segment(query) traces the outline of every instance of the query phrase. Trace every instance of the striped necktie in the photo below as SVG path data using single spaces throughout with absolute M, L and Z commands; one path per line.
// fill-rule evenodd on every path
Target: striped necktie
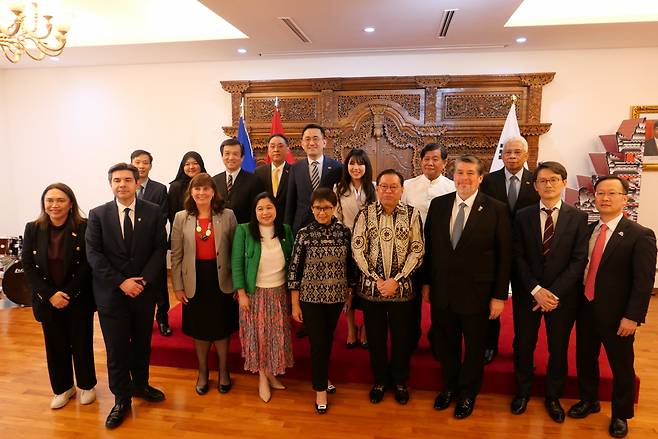
M 232 174 L 228 174 L 227 181 L 227 193 L 230 194 L 233 186 L 233 178 Z
M 318 161 L 313 161 L 311 164 L 311 182 L 313 190 L 316 190 L 319 186 L 320 180 L 319 171 L 318 167 L 319 165 Z
M 545 212 L 547 216 L 544 228 L 543 239 L 543 256 L 546 257 L 550 251 L 554 236 L 554 223 L 552 213 L 555 208 L 547 209 L 549 208 L 541 208 Z

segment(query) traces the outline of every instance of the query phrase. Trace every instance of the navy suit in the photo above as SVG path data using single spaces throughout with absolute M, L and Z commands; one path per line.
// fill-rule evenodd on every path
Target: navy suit
M 519 395 L 529 397 L 532 383 L 534 353 L 542 316 L 545 320 L 548 343 L 549 358 L 547 367 L 546 398 L 556 399 L 561 398 L 568 372 L 568 351 L 570 334 L 575 320 L 584 270 L 587 263 L 588 240 L 587 214 L 563 202 L 558 213 L 553 240 L 548 254 L 544 258 L 539 203 L 519 210 L 516 215 L 514 225 L 514 267 L 512 275 L 514 330 L 514 362 Z M 537 286 L 544 287 L 559 298 L 559 307 L 547 313 L 532 310 L 536 304 L 531 293 Z
M 294 235 L 300 229 L 313 221 L 313 216 L 310 207 L 310 199 L 313 191 L 309 169 L 309 162 L 306 158 L 298 161 L 290 167 L 290 171 L 288 181 L 288 188 L 284 223 L 291 225 Z M 338 161 L 328 157 L 324 156 L 322 169 L 319 186 L 331 189 L 340 181 L 342 169 L 342 164 Z
M 622 217 L 615 230 L 607 233 L 612 233 L 605 247 L 597 272 L 594 290 L 594 298 L 592 302 L 588 301 L 583 292 L 580 296 L 580 305 L 576 325 L 577 351 L 577 370 L 581 399 L 589 402 L 598 401 L 599 368 L 598 361 L 601 343 L 605 348 L 607 357 L 613 374 L 612 418 L 632 419 L 634 412 L 634 335 L 623 337 L 616 335 L 622 317 L 640 324 L 644 323 L 654 282 L 656 265 L 656 237 L 652 230 Z M 590 225 L 588 238 L 593 232 L 597 223 Z
M 161 209 L 165 224 L 168 218 L 168 210 L 167 189 L 165 185 L 156 181 L 149 179 L 147 184 L 140 198 L 158 205 Z M 166 271 L 163 273 L 160 293 L 157 298 L 156 305 L 157 303 L 156 320 L 160 323 L 168 324 L 168 312 L 170 308 L 169 296 L 167 282 L 166 265 L 162 268 Z
M 93 288 L 106 348 L 110 390 L 114 393 L 117 404 L 130 401 L 132 385 L 139 387 L 147 385 L 152 325 L 156 298 L 159 293 L 164 269 L 167 246 L 163 215 L 160 206 L 137 198 L 135 205 L 132 248 L 126 248 L 122 235 L 117 206 L 115 200 L 90 210 L 86 235 L 87 257 L 92 270 Z M 124 280 L 132 277 L 143 277 L 146 285 L 142 293 L 134 298 L 128 296 L 118 287 Z

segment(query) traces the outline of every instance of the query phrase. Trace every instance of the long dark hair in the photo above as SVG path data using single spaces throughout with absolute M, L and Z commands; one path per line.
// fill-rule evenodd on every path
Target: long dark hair
M 373 178 L 373 172 L 371 163 L 366 152 L 361 149 L 351 149 L 345 158 L 340 181 L 337 185 L 336 192 L 339 197 L 344 196 L 349 196 L 351 192 L 350 188 L 351 178 L 348 168 L 350 162 L 353 157 L 357 164 L 365 165 L 365 172 L 361 180 L 361 185 L 366 197 L 366 204 L 376 201 L 376 193 L 372 184 Z
M 276 213 L 274 224 L 274 236 L 282 240 L 285 238 L 285 229 L 277 208 L 276 201 L 272 195 L 267 192 L 262 192 L 256 196 L 252 205 L 251 218 L 249 224 L 249 229 L 252 236 L 255 240 L 259 240 L 263 237 L 260 232 L 259 223 L 256 214 L 256 208 L 259 201 L 263 199 L 267 199 L 274 205 Z
M 223 211 L 225 203 L 218 191 L 215 183 L 213 179 L 209 174 L 203 172 L 191 178 L 185 194 L 184 203 L 184 208 L 190 215 L 198 216 L 199 212 L 196 203 L 191 195 L 191 190 L 195 187 L 202 187 L 206 186 L 211 188 L 214 192 L 213 198 L 211 201 L 211 210 L 215 213 L 220 213 Z
M 195 159 L 199 165 L 202 173 L 207 172 L 202 158 L 198 152 L 194 151 L 187 151 L 184 155 L 179 165 L 178 171 L 174 180 L 169 183 L 173 183 L 176 181 L 183 181 L 189 183 L 191 177 L 187 176 L 184 171 L 184 166 L 186 162 L 190 158 Z
M 63 183 L 58 182 L 49 185 L 45 188 L 41 196 L 41 204 L 40 202 L 41 211 L 39 216 L 35 222 L 40 228 L 45 229 L 50 223 L 50 218 L 45 210 L 45 197 L 48 191 L 52 189 L 56 189 L 61 191 L 66 194 L 71 203 L 71 207 L 69 212 L 67 221 L 71 222 L 74 228 L 77 229 L 79 225 L 86 221 L 84 217 L 83 217 L 76 198 L 71 188 L 67 185 Z

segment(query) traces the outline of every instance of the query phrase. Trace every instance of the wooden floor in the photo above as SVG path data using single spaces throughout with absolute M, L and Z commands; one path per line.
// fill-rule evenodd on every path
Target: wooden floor
M 222 437 L 259 438 L 410 438 L 439 437 L 475 438 L 494 437 L 504 438 L 549 437 L 588 439 L 606 437 L 611 404 L 604 402 L 602 412 L 582 420 L 569 419 L 562 425 L 554 424 L 545 413 L 541 399 L 532 399 L 525 415 L 515 416 L 509 413 L 509 397 L 500 395 L 479 395 L 473 416 L 465 420 L 454 420 L 451 410 L 437 412 L 432 409 L 434 392 L 411 390 L 411 400 L 407 406 L 397 405 L 389 393 L 380 405 L 371 405 L 367 398 L 368 386 L 359 384 L 339 384 L 337 394 L 330 396 L 329 414 L 318 416 L 313 407 L 314 396 L 309 383 L 282 379 L 288 386 L 288 390 L 275 392 L 270 403 L 262 403 L 257 396 L 257 376 L 233 373 L 234 387 L 230 394 L 220 395 L 215 389 L 202 397 L 194 392 L 195 370 L 151 366 L 151 384 L 164 390 L 168 399 L 163 403 L 151 404 L 135 399 L 131 418 L 115 431 L 106 431 L 103 423 L 114 401 L 107 385 L 106 359 L 98 322 L 94 340 L 98 380 L 98 401 L 85 407 L 74 399 L 62 410 L 50 410 L 51 395 L 40 326 L 33 320 L 31 309 L 0 309 L 0 439 L 29 438 L 113 437 L 142 439 Z M 658 312 L 658 299 L 652 297 L 647 325 L 642 327 L 636 342 L 636 367 L 641 379 L 641 392 L 635 418 L 629 422 L 631 437 L 641 438 L 658 437 L 658 324 L 653 316 Z M 567 407 L 574 401 L 564 400 L 563 405 Z

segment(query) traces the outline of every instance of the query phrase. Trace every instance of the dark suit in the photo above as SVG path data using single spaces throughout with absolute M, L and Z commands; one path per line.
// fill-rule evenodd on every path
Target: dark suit
M 612 418 L 632 419 L 634 412 L 634 335 L 623 337 L 616 335 L 621 319 L 626 318 L 639 324 L 644 323 L 654 282 L 656 263 L 656 239 L 653 231 L 622 217 L 614 231 L 608 231 L 611 235 L 606 245 L 598 268 L 594 289 L 594 300 L 590 303 L 584 294 L 580 294 L 580 307 L 577 319 L 577 367 L 581 399 L 588 401 L 598 401 L 599 368 L 598 361 L 601 342 L 603 343 L 613 375 L 612 410 Z M 597 222 L 590 226 L 590 234 L 594 232 Z
M 147 184 L 140 198 L 144 200 L 149 201 L 160 206 L 165 224 L 168 218 L 167 189 L 165 185 L 156 181 L 149 179 Z M 167 284 L 166 265 L 162 268 L 166 271 L 162 275 L 161 290 L 156 303 L 157 304 L 156 319 L 159 323 L 164 323 L 168 324 L 168 312 L 170 308 L 168 289 Z
M 139 387 L 148 385 L 148 374 L 152 325 L 155 303 L 161 285 L 167 245 L 163 218 L 160 207 L 150 202 L 136 199 L 132 248 L 127 249 L 123 239 L 116 201 L 109 202 L 90 211 L 86 234 L 87 256 L 93 273 L 93 286 L 106 348 L 110 391 L 114 394 L 117 403 L 129 402 L 131 395 L 131 385 Z M 132 277 L 144 277 L 146 288 L 135 299 L 128 296 L 118 287 L 125 279 Z
M 539 202 L 539 196 L 534 188 L 532 180 L 532 173 L 524 168 L 519 188 L 517 199 L 513 209 L 509 209 L 506 185 L 505 167 L 502 169 L 492 172 L 484 176 L 480 188 L 482 192 L 506 204 L 509 210 L 511 220 L 513 220 L 517 211 L 531 205 Z M 487 349 L 491 349 L 497 352 L 500 332 L 500 319 L 489 320 L 489 325 L 486 346 Z
M 458 392 L 461 397 L 474 398 L 480 390 L 483 373 L 483 360 L 490 299 L 506 300 L 511 268 L 512 250 L 511 229 L 507 207 L 498 201 L 479 191 L 475 199 L 456 249 L 452 249 L 450 229 L 451 216 L 456 192 L 433 199 L 429 208 L 424 233 L 426 251 L 423 264 L 425 283 L 430 285 L 430 297 L 432 321 L 431 337 L 434 351 L 442 364 L 445 385 L 447 390 Z M 462 365 L 461 359 L 462 332 L 464 337 L 465 355 Z
M 658 147 L 657 143 L 656 138 L 651 138 L 653 139 L 650 139 L 645 142 L 644 151 L 644 155 L 647 156 L 658 156 Z
M 220 194 L 225 201 L 225 207 L 231 209 L 234 213 L 238 223 L 246 223 L 250 221 L 251 217 L 252 204 L 257 195 L 265 190 L 260 180 L 253 174 L 244 170 L 240 170 L 233 184 L 230 195 L 227 189 L 227 175 L 226 171 L 216 175 L 213 178 Z
M 272 165 L 270 164 L 261 165 L 255 169 L 254 173 L 260 180 L 265 190 L 275 197 L 277 210 L 277 214 L 282 218 L 284 217 L 285 213 L 286 204 L 289 173 L 291 165 L 286 162 L 285 161 L 283 170 L 280 179 L 278 189 L 276 194 L 273 193 L 272 180 Z
M 72 362 L 75 366 L 76 384 L 82 389 L 91 390 L 96 384 L 93 348 L 93 325 L 94 303 L 91 285 L 91 274 L 85 253 L 85 237 L 86 222 L 81 223 L 76 229 L 71 221 L 65 224 L 63 235 L 63 282 L 57 285 L 50 273 L 48 254 L 50 239 L 49 227 L 42 228 L 34 222 L 27 223 L 24 234 L 24 244 L 22 256 L 23 268 L 32 291 L 32 310 L 37 321 L 41 322 L 44 335 L 49 375 L 53 392 L 59 395 L 74 386 Z M 53 307 L 49 300 L 58 291 L 64 291 L 71 299 L 66 307 L 59 309 Z
M 546 398 L 556 399 L 561 398 L 568 372 L 568 351 L 570 334 L 575 320 L 584 270 L 587 263 L 588 240 L 587 214 L 563 202 L 558 213 L 552 243 L 548 255 L 544 258 L 539 203 L 522 209 L 517 212 L 514 223 L 514 261 L 512 278 L 513 290 L 514 341 L 514 362 L 519 395 L 529 396 L 532 383 L 533 361 L 542 315 L 545 321 L 549 355 L 547 377 Z M 531 310 L 536 304 L 531 293 L 539 285 L 560 298 L 558 308 L 546 313 Z
M 298 161 L 290 167 L 286 205 L 286 209 L 284 222 L 292 227 L 294 235 L 301 228 L 309 224 L 313 221 L 313 217 L 310 207 L 310 198 L 313 191 L 310 176 L 308 159 L 304 159 Z M 342 164 L 338 161 L 328 157 L 324 156 L 319 187 L 324 187 L 332 189 L 340 180 L 342 169 Z

